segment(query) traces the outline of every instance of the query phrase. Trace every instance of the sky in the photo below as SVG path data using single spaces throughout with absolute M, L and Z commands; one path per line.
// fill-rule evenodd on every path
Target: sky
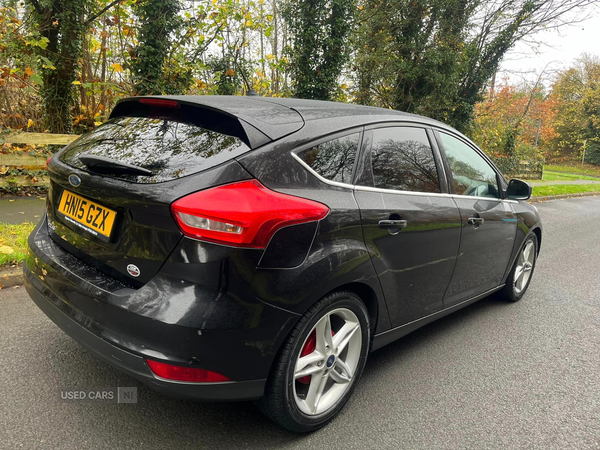
M 559 29 L 540 32 L 534 36 L 534 40 L 543 43 L 535 48 L 523 43 L 518 43 L 516 47 L 507 54 L 502 64 L 497 78 L 501 80 L 508 78 L 511 84 L 519 84 L 526 80 L 534 83 L 546 66 L 544 74 L 544 85 L 550 85 L 554 74 L 558 71 L 570 67 L 576 58 L 583 53 L 595 54 L 600 57 L 600 14 L 597 14 L 581 23 L 570 26 L 566 26 Z

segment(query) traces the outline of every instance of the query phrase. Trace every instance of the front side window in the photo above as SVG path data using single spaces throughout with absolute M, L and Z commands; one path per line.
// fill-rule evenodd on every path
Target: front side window
M 439 177 L 433 153 L 425 130 L 421 128 L 403 127 L 373 129 L 373 139 L 371 151 L 371 159 L 373 172 L 374 186 L 378 188 L 407 191 L 440 193 Z
M 360 134 L 357 133 L 322 143 L 298 153 L 299 157 L 318 174 L 325 179 L 342 183 L 352 183 L 352 175 L 355 162 Z
M 454 186 L 456 194 L 471 196 L 499 198 L 499 193 L 496 173 L 486 160 L 481 156 L 472 148 L 463 142 L 456 138 L 447 134 L 439 132 L 441 139 L 451 169 Z

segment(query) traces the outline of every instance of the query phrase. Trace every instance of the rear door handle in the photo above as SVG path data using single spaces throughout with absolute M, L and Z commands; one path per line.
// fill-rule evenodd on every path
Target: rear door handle
M 408 226 L 407 220 L 393 220 L 389 219 L 391 220 L 383 220 L 379 221 L 379 228 L 384 229 L 391 229 L 404 228 Z
M 477 228 L 482 224 L 484 223 L 484 219 L 482 218 L 468 218 L 468 224 L 472 225 L 476 228 Z

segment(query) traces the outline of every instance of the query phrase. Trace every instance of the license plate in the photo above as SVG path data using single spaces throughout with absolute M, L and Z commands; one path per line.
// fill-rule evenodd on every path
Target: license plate
M 58 212 L 63 215 L 64 220 L 104 240 L 109 240 L 116 217 L 116 212 L 103 206 L 82 197 L 65 189 L 62 194 L 58 209 Z

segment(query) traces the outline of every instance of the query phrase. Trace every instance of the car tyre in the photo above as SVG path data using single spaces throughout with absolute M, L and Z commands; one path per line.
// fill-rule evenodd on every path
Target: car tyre
M 364 304 L 355 293 L 347 291 L 339 291 L 327 295 L 311 307 L 299 320 L 284 343 L 267 382 L 264 396 L 256 402 L 260 410 L 275 422 L 293 432 L 311 432 L 323 427 L 337 415 L 347 402 L 357 384 L 365 365 L 370 345 L 370 325 L 368 312 Z
M 538 242 L 536 234 L 531 234 L 524 242 L 520 250 L 513 266 L 509 274 L 504 287 L 500 292 L 503 298 L 511 302 L 516 302 L 520 300 L 527 290 L 532 279 L 538 254 Z

